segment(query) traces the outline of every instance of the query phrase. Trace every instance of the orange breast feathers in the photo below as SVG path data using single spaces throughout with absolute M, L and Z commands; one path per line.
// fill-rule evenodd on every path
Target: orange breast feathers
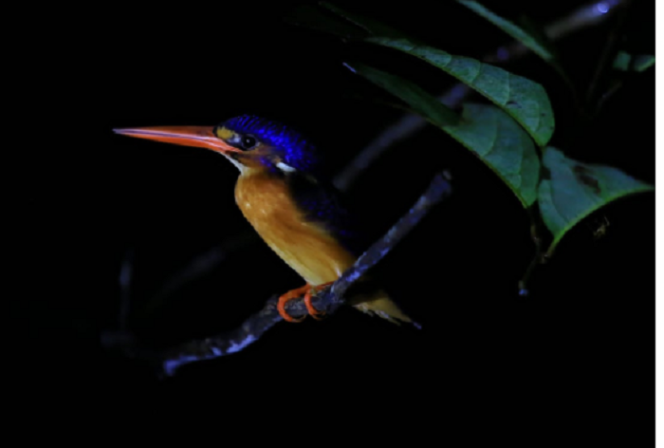
M 356 258 L 329 234 L 320 224 L 307 220 L 290 195 L 286 184 L 281 178 L 263 170 L 249 169 L 242 173 L 236 185 L 235 194 L 236 201 L 243 214 L 267 244 L 294 270 L 309 284 L 316 285 L 334 281 L 355 262 Z

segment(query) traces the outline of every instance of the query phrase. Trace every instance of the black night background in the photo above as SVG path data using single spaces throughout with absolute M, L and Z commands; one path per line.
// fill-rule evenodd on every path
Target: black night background
M 362 61 L 408 78 L 437 96 L 454 84 L 453 78 L 413 58 L 386 49 L 343 43 L 338 38 L 287 24 L 282 18 L 301 2 L 287 2 L 217 2 L 203 8 L 111 8 L 91 39 L 100 44 L 92 65 L 70 80 L 70 93 L 86 103 L 71 116 L 53 118 L 71 123 L 61 155 L 50 154 L 39 168 L 48 184 L 38 188 L 46 201 L 42 218 L 51 221 L 35 266 L 45 277 L 32 279 L 19 301 L 12 305 L 12 326 L 21 354 L 14 368 L 26 390 L 44 398 L 57 391 L 58 400 L 91 410 L 101 423 L 129 418 L 125 410 L 139 411 L 146 419 L 158 411 L 178 416 L 201 411 L 229 427 L 249 416 L 257 425 L 273 419 L 286 439 L 314 429 L 319 435 L 353 430 L 379 436 L 393 431 L 409 435 L 413 444 L 494 441 L 538 443 L 550 440 L 572 445 L 652 443 L 654 435 L 654 193 L 627 196 L 592 214 L 564 237 L 550 263 L 538 267 L 529 282 L 530 296 L 520 298 L 517 285 L 534 254 L 527 214 L 514 195 L 487 166 L 443 132 L 430 125 L 386 151 L 350 188 L 348 198 L 363 211 L 377 238 L 411 207 L 436 172 L 446 167 L 453 175 L 453 196 L 437 207 L 373 272 L 423 329 L 401 328 L 346 307 L 322 322 L 281 323 L 241 353 L 183 367 L 176 376 L 159 382 L 147 365 L 104 347 L 101 336 L 118 329 L 122 306 L 119 278 L 123 260 L 131 256 L 132 276 L 126 326 L 143 344 L 163 347 L 232 330 L 273 295 L 302 285 L 302 280 L 253 234 L 233 200 L 238 169 L 211 151 L 136 140 L 112 134 L 113 128 L 165 125 L 212 125 L 245 112 L 282 121 L 308 136 L 327 158 L 330 174 L 338 173 L 379 134 L 399 120 L 403 112 L 370 101 L 388 96 L 341 64 L 347 60 Z M 556 72 L 535 56 L 527 55 L 502 66 L 547 88 L 557 121 L 552 144 L 580 161 L 614 166 L 638 179 L 654 184 L 654 69 L 630 75 L 593 120 L 578 114 L 568 88 Z M 455 2 L 361 5 L 346 0 L 338 5 L 397 27 L 455 55 L 480 58 L 511 41 L 502 31 Z M 600 23 L 556 41 L 562 63 L 583 100 L 607 45 L 618 38 L 621 50 L 654 55 L 654 1 L 632 1 Z M 581 2 L 486 2 L 494 11 L 513 20 L 524 14 L 543 24 L 570 14 Z M 172 288 L 174 279 L 207 253 L 206 268 Z M 604 222 L 606 234 L 594 236 Z

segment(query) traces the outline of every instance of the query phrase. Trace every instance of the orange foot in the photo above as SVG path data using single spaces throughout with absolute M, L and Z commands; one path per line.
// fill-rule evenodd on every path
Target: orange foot
M 304 318 L 304 317 L 296 319 L 292 317 L 286 312 L 285 307 L 286 303 L 289 301 L 299 297 L 304 293 L 304 302 L 309 314 L 315 319 L 320 320 L 325 313 L 319 311 L 314 308 L 311 302 L 312 298 L 312 291 L 319 291 L 332 283 L 332 282 L 321 284 L 322 285 L 313 286 L 306 284 L 302 287 L 291 290 L 280 296 L 277 305 L 277 310 L 283 319 L 289 322 L 301 322 Z
M 306 293 L 304 298 L 304 302 L 309 314 L 316 320 L 320 320 L 327 313 L 316 310 L 311 302 L 312 298 L 311 290 L 317 292 L 332 284 L 334 282 L 328 282 L 323 284 L 315 286 L 309 289 Z

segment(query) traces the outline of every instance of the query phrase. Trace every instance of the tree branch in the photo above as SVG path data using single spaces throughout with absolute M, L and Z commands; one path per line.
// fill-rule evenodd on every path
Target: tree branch
M 376 242 L 336 281 L 328 288 L 320 292 L 311 301 L 317 309 L 331 314 L 344 303 L 344 295 L 351 286 L 370 269 L 374 266 L 425 217 L 431 208 L 450 195 L 451 188 L 447 172 L 435 176 L 430 185 L 414 205 L 381 239 Z M 181 366 L 194 362 L 216 358 L 239 352 L 257 340 L 274 325 L 283 320 L 277 310 L 278 296 L 272 296 L 259 312 L 249 317 L 239 328 L 221 335 L 183 344 L 157 355 L 161 373 L 166 376 L 172 376 Z M 307 311 L 302 297 L 287 302 L 286 311 L 295 318 L 306 315 Z

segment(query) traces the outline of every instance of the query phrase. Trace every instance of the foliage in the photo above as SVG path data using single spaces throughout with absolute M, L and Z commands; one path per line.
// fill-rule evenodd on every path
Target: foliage
M 562 150 L 547 146 L 555 130 L 554 113 L 546 90 L 538 83 L 495 66 L 467 57 L 453 55 L 441 49 L 432 47 L 391 27 L 323 2 L 319 8 L 304 7 L 297 10 L 288 18 L 293 23 L 336 35 L 350 42 L 360 42 L 389 48 L 420 59 L 443 71 L 483 96 L 493 104 L 464 104 L 461 117 L 413 82 L 360 63 L 345 63 L 346 67 L 397 97 L 412 111 L 453 137 L 490 167 L 516 195 L 533 220 L 533 226 L 537 228 L 540 219 L 553 237 L 547 255 L 551 254 L 564 235 L 589 214 L 615 200 L 634 193 L 652 191 L 654 187 L 638 180 L 613 167 L 584 164 L 567 157 Z M 555 49 L 529 26 L 522 27 L 501 17 L 475 1 L 458 1 L 520 42 L 552 66 L 569 82 L 557 59 Z M 654 64 L 653 56 L 632 56 L 620 51 L 613 64 L 615 70 L 642 72 Z M 540 261 L 538 252 L 534 264 Z

